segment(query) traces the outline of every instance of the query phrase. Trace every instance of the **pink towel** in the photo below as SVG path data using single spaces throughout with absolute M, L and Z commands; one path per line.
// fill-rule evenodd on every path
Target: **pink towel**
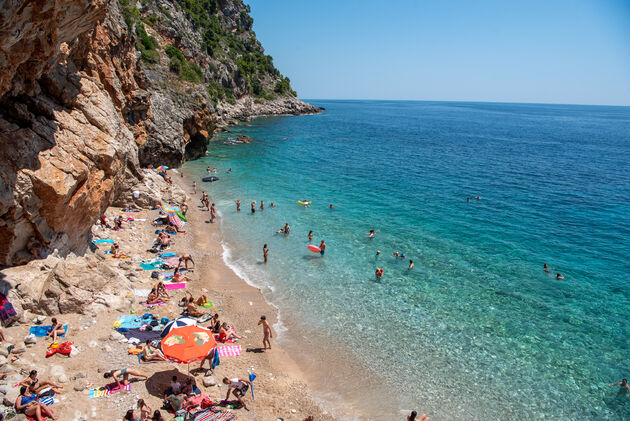
M 186 282 L 181 282 L 183 283 L 164 284 L 166 289 L 169 290 L 181 289 L 185 289 L 186 287 Z
M 175 267 L 178 265 L 179 261 L 179 257 L 171 257 L 164 260 L 164 263 L 170 267 Z
M 235 356 L 237 356 L 241 354 L 242 349 L 240 345 L 232 345 L 228 346 L 223 346 L 217 347 L 218 353 L 220 357 Z

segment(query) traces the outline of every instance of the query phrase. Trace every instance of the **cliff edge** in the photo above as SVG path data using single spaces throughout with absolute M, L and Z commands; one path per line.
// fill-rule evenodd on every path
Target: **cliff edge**
M 60 255 L 85 252 L 89 243 L 91 225 L 110 204 L 125 205 L 134 200 L 131 191 L 146 189 L 146 174 L 139 168 L 150 165 L 180 166 L 185 160 L 202 156 L 216 128 L 254 115 L 314 113 L 321 110 L 297 99 L 288 79 L 276 69 L 253 33 L 249 8 L 239 0 L 143 0 L 132 3 L 127 0 L 12 0 L 0 4 L 0 244 L 0 265 L 10 266 L 24 263 L 34 258 L 24 249 L 30 238 L 40 242 L 49 250 L 57 249 Z

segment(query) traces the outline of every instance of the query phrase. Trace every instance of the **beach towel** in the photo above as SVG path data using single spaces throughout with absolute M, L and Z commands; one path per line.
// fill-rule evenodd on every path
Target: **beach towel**
M 158 260 L 153 260 L 155 261 L 147 261 L 140 263 L 140 267 L 145 270 L 152 270 L 161 269 L 163 264 L 162 262 Z
M 97 239 L 92 241 L 92 243 L 96 245 L 101 244 L 113 244 L 114 242 L 114 240 L 112 239 Z
M 134 295 L 138 297 L 146 297 L 149 295 L 150 291 L 150 289 L 135 289 L 134 291 Z
M 142 320 L 139 316 L 135 315 L 122 315 L 117 318 L 117 322 L 121 322 L 117 328 L 124 328 L 129 329 L 140 328 L 144 324 Z
M 167 304 L 166 303 L 162 301 L 158 301 L 154 303 L 150 304 L 148 302 L 144 301 L 140 303 L 142 304 L 140 305 L 147 307 L 159 306 L 163 306 Z
M 39 402 L 48 406 L 54 405 L 55 401 L 53 396 L 44 396 L 46 397 L 39 398 L 38 401 Z
M 225 339 L 222 341 L 218 338 L 220 337 L 219 334 L 215 334 L 217 333 L 213 334 L 214 338 L 217 343 L 234 343 L 238 340 L 234 338 Z
M 186 282 L 181 282 L 183 283 L 179 283 L 163 284 L 165 285 L 165 289 L 168 290 L 185 289 L 186 287 Z
M 147 339 L 148 340 L 161 340 L 161 330 L 141 330 L 137 328 L 129 329 L 125 331 L 119 332 L 128 339 L 137 338 L 141 343 L 145 343 Z
M 168 257 L 170 258 L 166 258 L 163 262 L 163 264 L 169 267 L 177 267 L 177 266 L 179 263 L 179 258 L 177 257 Z
M 117 393 L 122 390 L 130 390 L 130 385 L 124 385 L 119 389 L 116 383 L 112 383 L 103 387 L 94 389 L 92 388 L 89 389 L 89 398 L 92 399 L 106 396 Z
M 228 410 L 221 410 L 210 408 L 208 408 L 194 414 L 193 421 L 234 421 L 238 419 L 237 415 L 234 414 Z
M 172 278 L 174 275 L 174 271 L 170 271 L 166 272 L 162 272 L 164 273 L 160 274 L 166 278 Z M 184 269 L 180 269 L 179 272 L 181 274 L 185 274 L 186 272 L 186 270 Z
M 216 348 L 212 351 L 213 353 L 213 354 L 211 366 L 211 370 L 212 370 L 216 369 L 214 368 L 220 365 L 220 359 L 219 354 Z
M 217 351 L 218 351 L 220 357 L 235 356 L 239 356 L 241 353 L 242 349 L 240 345 L 231 345 L 229 346 L 223 346 L 217 347 Z
M 0 319 L 4 322 L 16 316 L 17 314 L 12 304 L 8 300 L 5 295 L 0 293 Z
M 176 253 L 172 252 L 169 252 L 160 254 L 161 259 L 162 258 L 177 257 L 179 256 Z
M 47 336 L 49 331 L 52 329 L 52 325 L 42 325 L 40 326 L 31 326 L 29 329 L 29 334 L 31 334 L 37 337 L 45 337 Z M 67 332 L 68 326 L 69 325 L 64 325 L 64 333 L 60 335 L 58 333 L 57 337 L 64 337 Z

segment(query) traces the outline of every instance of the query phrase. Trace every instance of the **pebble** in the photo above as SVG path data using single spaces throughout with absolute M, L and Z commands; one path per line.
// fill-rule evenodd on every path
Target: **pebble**
M 20 354 L 25 352 L 26 351 L 26 347 L 24 343 L 22 343 L 14 346 L 11 351 L 12 354 Z
M 75 391 L 80 392 L 84 390 L 86 388 L 82 385 L 79 384 L 75 385 L 74 384 L 73 388 Z
M 73 376 L 73 380 L 81 379 L 82 378 L 86 378 L 87 376 L 87 374 L 83 371 L 77 371 Z

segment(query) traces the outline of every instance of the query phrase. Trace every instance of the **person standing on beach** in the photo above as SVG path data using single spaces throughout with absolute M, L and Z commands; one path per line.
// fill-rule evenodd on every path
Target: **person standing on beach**
M 309 243 L 312 241 L 313 237 L 313 232 L 311 229 L 308 234 L 308 237 Z
M 196 194 L 196 187 L 197 189 L 196 181 L 193 181 L 192 188 L 193 186 L 193 193 Z
M 266 264 L 268 260 L 268 254 L 269 250 L 266 243 L 263 247 L 264 263 Z
M 321 240 L 320 246 L 319 247 L 321 251 L 320 250 L 320 255 L 324 256 L 326 247 L 324 240 Z
M 255 204 L 256 202 L 254 201 L 252 202 L 251 203 L 251 213 L 254 214 L 256 210 L 255 208 Z
M 239 199 L 237 200 L 235 200 L 236 205 L 236 209 L 239 213 L 241 209 L 240 210 L 241 200 Z
M 216 212 L 215 205 L 213 202 L 210 209 L 210 222 L 213 223 L 216 216 Z
M 263 341 L 263 349 L 271 349 L 271 344 L 269 339 L 273 337 L 271 328 L 266 320 L 266 316 L 264 314 L 260 319 L 258 323 L 258 325 L 262 325 L 263 327 L 263 332 L 264 336 Z
M 264 210 L 264 202 L 265 201 L 261 200 L 260 205 L 260 210 Z

